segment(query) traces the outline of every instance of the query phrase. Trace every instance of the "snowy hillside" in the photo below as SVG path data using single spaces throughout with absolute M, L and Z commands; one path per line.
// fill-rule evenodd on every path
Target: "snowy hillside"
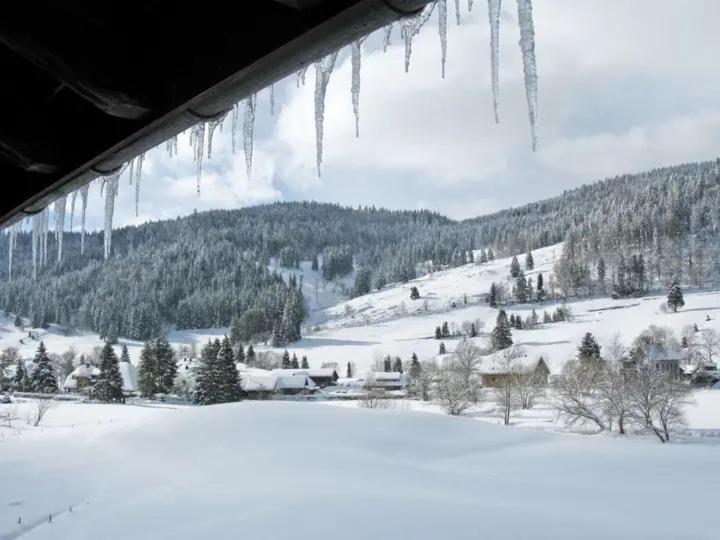
M 29 540 L 106 539 L 288 538 L 345 539 L 390 538 L 449 539 L 576 538 L 713 538 L 716 532 L 716 495 L 720 489 L 717 475 L 708 473 L 717 467 L 717 444 L 659 445 L 647 439 L 617 440 L 613 438 L 554 434 L 495 426 L 467 419 L 411 412 L 337 408 L 314 404 L 270 402 L 246 402 L 218 406 L 191 408 L 159 408 L 65 404 L 50 413 L 47 427 L 3 437 L 0 469 L 0 538 Z M 99 423 L 71 421 L 72 417 L 94 407 Z
M 406 362 L 414 352 L 423 360 L 438 354 L 439 341 L 434 339 L 434 329 L 447 321 L 450 327 L 460 328 L 464 321 L 480 321 L 478 343 L 484 345 L 494 325 L 498 310 L 488 306 L 484 299 L 492 283 L 507 283 L 511 258 L 505 258 L 481 265 L 471 264 L 427 275 L 405 284 L 397 284 L 380 291 L 337 304 L 322 313 L 322 325 L 315 321 L 314 331 L 307 332 L 301 341 L 291 344 L 288 349 L 308 356 L 311 365 L 318 366 L 324 362 L 337 362 L 342 368 L 347 361 L 354 362 L 360 371 L 367 369 L 379 358 L 386 355 L 399 356 Z M 587 331 L 596 335 L 601 345 L 606 345 L 616 333 L 626 346 L 644 329 L 651 324 L 670 327 L 678 334 L 686 325 L 697 324 L 700 329 L 713 328 L 720 331 L 720 292 L 692 292 L 685 295 L 685 307 L 677 313 L 663 313 L 659 308 L 666 298 L 658 296 L 618 299 L 600 298 L 569 302 L 574 317 L 571 322 L 547 323 L 530 330 L 513 330 L 513 339 L 530 358 L 542 354 L 553 373 L 559 373 L 566 361 L 574 356 L 581 339 Z M 560 257 L 562 244 L 533 251 L 535 263 L 534 270 L 525 273 L 536 282 L 538 273 L 543 273 L 547 285 L 555 260 Z M 520 314 L 524 319 L 534 308 L 540 316 L 544 310 L 553 311 L 558 304 L 546 301 L 543 305 L 531 304 L 506 306 L 508 313 Z M 410 300 L 410 289 L 414 285 L 420 293 L 420 300 Z M 448 351 L 452 351 L 459 338 L 444 339 Z
M 344 301 L 340 287 L 328 285 L 320 303 L 342 300 L 333 306 L 313 312 L 303 331 L 304 339 L 288 345 L 288 351 L 307 356 L 312 368 L 327 362 L 337 362 L 342 370 L 347 362 L 353 362 L 359 372 L 364 372 L 384 355 L 400 356 L 406 362 L 414 352 L 422 361 L 438 354 L 439 341 L 434 338 L 434 329 L 446 322 L 453 328 L 460 328 L 465 321 L 477 322 L 479 329 L 478 343 L 484 345 L 495 323 L 498 310 L 488 306 L 484 299 L 492 283 L 508 283 L 511 258 L 505 258 L 482 264 L 471 264 L 426 275 L 405 284 L 390 285 L 381 291 Z M 686 292 L 684 308 L 677 313 L 663 313 L 659 308 L 665 297 L 653 296 L 621 299 L 597 298 L 568 303 L 574 315 L 572 322 L 547 323 L 530 330 L 513 330 L 513 339 L 529 357 L 543 356 L 553 373 L 558 373 L 566 361 L 575 355 L 578 344 L 585 332 L 592 332 L 603 347 L 617 333 L 626 346 L 648 325 L 668 326 L 678 334 L 686 325 L 697 324 L 700 329 L 713 328 L 720 331 L 720 292 Z M 72 345 L 79 353 L 87 353 L 103 343 L 95 333 L 66 336 L 54 324 L 49 330 L 32 329 L 33 334 L 45 341 L 50 352 L 61 353 Z M 0 318 L 0 348 L 15 346 L 26 358 L 33 355 L 38 343 L 13 326 L 11 317 Z M 172 344 L 201 347 L 207 340 L 221 337 L 227 332 L 226 328 L 170 331 L 168 338 Z M 555 262 L 560 257 L 562 244 L 534 251 L 534 270 L 526 272 L 527 277 L 537 281 L 537 273 L 543 273 L 547 285 Z M 535 309 L 541 316 L 544 309 L 552 312 L 558 305 L 548 301 L 544 305 L 530 304 L 508 306 L 506 311 L 526 317 Z M 313 294 L 315 273 L 305 263 L 301 266 L 306 297 Z M 128 346 L 132 360 L 137 361 L 143 343 L 121 339 Z M 459 338 L 443 339 L 449 352 L 453 350 Z M 414 285 L 420 291 L 420 300 L 410 300 L 410 289 Z M 258 350 L 268 349 L 259 344 Z

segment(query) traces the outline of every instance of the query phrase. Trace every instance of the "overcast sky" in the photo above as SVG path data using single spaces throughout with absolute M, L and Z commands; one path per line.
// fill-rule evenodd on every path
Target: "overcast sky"
M 369 38 L 363 45 L 360 138 L 356 139 L 351 105 L 349 50 L 341 51 L 327 91 L 323 175 L 318 179 L 315 170 L 315 136 L 313 114 L 314 69 L 308 70 L 306 86 L 297 88 L 294 75 L 275 86 L 276 112 L 271 117 L 267 91 L 258 95 L 253 178 L 247 180 L 241 142 L 235 155 L 231 152 L 229 120 L 214 141 L 212 159 L 205 162 L 199 198 L 195 191 L 195 168 L 186 134 L 179 139 L 180 155 L 170 158 L 160 149 L 146 155 L 139 217 L 134 214 L 134 191 L 123 177 L 114 222 L 118 225 L 175 217 L 199 210 L 240 207 L 279 200 L 315 200 L 403 209 L 430 208 L 457 219 L 471 217 L 559 194 L 565 189 L 610 176 L 689 161 L 711 159 L 720 155 L 720 73 L 717 56 L 720 49 L 720 11 L 716 0 L 679 2 L 668 0 L 534 0 L 534 13 L 539 86 L 538 152 L 531 152 L 515 2 L 503 1 L 501 36 L 500 125 L 493 122 L 489 69 L 489 35 L 486 2 L 477 0 L 470 15 L 463 0 L 461 26 L 454 25 L 453 1 L 449 0 L 447 78 L 441 79 L 437 12 L 414 40 L 410 74 L 403 73 L 403 46 L 396 26 L 391 47 L 383 54 L 379 32 Z M 102 224 L 99 189 L 93 185 L 90 196 L 90 224 Z

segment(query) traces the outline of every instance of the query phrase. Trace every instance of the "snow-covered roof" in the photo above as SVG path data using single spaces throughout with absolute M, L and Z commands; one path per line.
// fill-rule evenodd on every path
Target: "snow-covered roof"
M 94 366 L 85 364 L 81 364 L 72 371 L 65 379 L 63 387 L 68 390 L 75 390 L 77 387 L 77 380 L 82 378 L 91 379 L 98 377 L 100 374 L 100 369 Z M 133 392 L 137 390 L 137 370 L 135 366 L 127 362 L 119 362 L 119 368 L 123 381 L 123 390 L 127 392 Z
M 277 370 L 269 371 L 254 369 L 245 371 L 241 373 L 241 386 L 244 390 L 249 392 L 256 391 L 273 391 L 291 389 L 314 389 L 318 387 L 313 380 L 306 374 L 294 373 L 278 373 L 284 371 L 293 371 L 291 370 Z
M 373 372 L 372 377 L 377 381 L 383 381 L 387 382 L 394 381 L 400 382 L 403 378 L 403 374 L 399 372 Z
M 481 374 L 485 374 L 489 375 L 496 374 L 504 374 L 508 372 L 506 364 L 501 352 L 497 352 L 482 358 L 477 371 Z M 512 363 L 512 370 L 520 373 L 533 371 L 537 368 L 539 361 L 539 357 L 533 357 L 526 355 L 513 358 Z

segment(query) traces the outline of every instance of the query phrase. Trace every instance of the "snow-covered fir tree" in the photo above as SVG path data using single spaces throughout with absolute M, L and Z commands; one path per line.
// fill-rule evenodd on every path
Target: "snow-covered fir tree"
M 534 268 L 534 261 L 532 253 L 532 251 L 528 251 L 526 255 L 525 262 L 525 269 L 526 271 L 533 270 Z
M 667 299 L 667 305 L 671 308 L 673 312 L 677 312 L 678 308 L 682 308 L 685 304 L 683 294 L 678 281 L 677 278 L 673 277 L 668 288 Z
M 500 350 L 508 348 L 513 344 L 511 327 L 505 310 L 500 310 L 496 318 L 496 324 L 491 335 L 491 341 L 492 345 L 495 350 Z
M 101 351 L 100 356 L 100 371 L 97 381 L 91 390 L 91 394 L 94 399 L 105 402 L 119 402 L 124 401 L 123 384 L 122 376 L 120 372 L 118 359 L 111 344 L 106 342 Z
M 601 360 L 601 348 L 594 336 L 589 331 L 584 335 L 578 350 L 578 358 L 581 360 Z
M 41 393 L 58 393 L 58 382 L 44 344 L 41 340 L 33 360 L 35 366 L 30 381 L 30 385 L 33 391 Z
M 225 337 L 222 342 L 217 339 L 204 347 L 201 356 L 201 362 L 196 371 L 196 382 L 195 401 L 204 405 L 237 401 L 241 398 L 240 379 L 229 338 Z
M 513 256 L 510 267 L 510 274 L 512 278 L 517 278 L 520 273 L 521 270 L 520 265 L 516 256 Z

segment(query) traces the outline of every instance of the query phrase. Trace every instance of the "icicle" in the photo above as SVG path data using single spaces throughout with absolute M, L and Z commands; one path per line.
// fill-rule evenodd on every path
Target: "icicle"
M 70 231 L 72 231 L 73 227 L 74 213 L 75 209 L 75 205 L 78 192 L 79 191 L 75 190 L 72 195 L 71 200 L 70 224 Z
M 80 188 L 82 206 L 81 209 L 81 255 L 84 254 L 85 235 L 86 227 L 86 215 L 88 196 L 90 184 L 88 183 Z
M 22 222 L 18 222 L 11 226 L 8 233 L 8 281 L 12 281 L 13 257 L 17 240 L 17 234 L 22 226 Z
M 42 228 L 41 226 L 42 218 L 42 213 L 38 213 L 32 216 L 32 268 L 33 280 L 36 280 L 37 276 L 37 269 L 39 265 L 40 253 L 40 236 Z
M 134 166 L 135 158 L 134 158 L 130 160 L 129 165 L 129 185 L 132 185 L 134 178 Z
M 205 143 L 205 136 L 206 126 L 205 122 L 200 122 L 191 128 L 190 135 L 190 139 L 194 154 L 194 159 L 196 163 L 196 178 L 197 194 L 200 195 L 200 182 L 202 171 L 202 165 Z
M 425 24 L 430 17 L 436 3 L 430 1 L 419 14 L 401 19 L 401 35 L 404 41 L 405 49 L 405 72 L 407 73 L 409 70 L 410 59 L 412 50 L 412 40 L 419 31 L 421 27 Z
M 212 151 L 212 147 L 213 137 L 215 130 L 219 127 L 222 133 L 222 126 L 229 112 L 225 112 L 225 113 L 218 117 L 214 119 L 207 122 L 207 148 L 208 150 L 207 155 L 208 159 L 211 159 Z
M 441 74 L 442 78 L 445 78 L 445 70 L 447 50 L 447 0 L 438 0 L 438 17 L 441 54 Z
M 269 89 L 270 112 L 271 115 L 274 115 L 275 107 L 274 84 L 270 84 Z
M 131 163 L 130 170 L 132 175 L 134 161 L 137 161 L 136 171 L 135 186 L 135 203 L 136 217 L 139 216 L 140 185 L 141 184 L 142 168 L 143 163 L 145 154 L 143 153 L 136 157 Z
M 495 122 L 499 124 L 499 111 L 498 107 L 499 87 L 499 36 L 500 22 L 501 4 L 502 0 L 488 0 L 488 11 L 491 40 L 490 44 L 491 54 L 491 80 L 493 100 L 493 105 Z
M 243 125 L 243 141 L 247 172 L 248 182 L 251 178 L 253 154 L 253 136 L 255 117 L 256 97 L 255 93 L 248 98 L 246 98 L 245 103 Z
M 299 70 L 296 72 L 297 78 L 296 82 L 296 86 L 298 89 L 302 83 L 303 87 L 305 84 L 305 79 L 306 73 L 309 67 L 309 64 L 303 67 Z
M 316 70 L 314 99 L 315 109 L 316 147 L 316 159 L 318 176 L 321 176 L 320 168 L 322 160 L 323 142 L 324 101 L 327 87 L 338 53 L 336 50 L 315 63 L 315 72 Z
M 108 259 L 111 253 L 112 233 L 112 225 L 116 195 L 117 193 L 120 171 L 104 178 L 105 190 L 104 223 L 104 259 Z
M 168 139 L 166 142 L 166 149 L 170 158 L 174 155 L 177 155 L 177 142 L 178 138 L 177 134 Z
M 41 254 L 42 258 L 41 265 L 44 267 L 47 263 L 49 231 L 49 208 L 47 207 L 41 212 L 42 218 L 42 247 Z
M 460 25 L 460 0 L 455 0 L 455 4 L 456 24 L 459 25 Z
M 473 0 L 468 0 L 468 12 L 472 11 L 473 4 Z
M 518 20 L 520 28 L 520 39 L 519 43 L 522 51 L 526 95 L 528 106 L 528 113 L 530 124 L 532 144 L 533 151 L 535 151 L 537 146 L 536 128 L 537 112 L 537 73 L 535 53 L 534 32 L 534 28 L 532 14 L 532 0 L 517 0 L 518 16 Z
M 64 231 L 66 204 L 66 196 L 64 195 L 56 201 L 54 206 L 55 216 L 55 227 L 57 250 L 57 262 L 62 261 L 62 255 Z
M 351 95 L 353 111 L 355 116 L 356 137 L 359 137 L 359 98 L 360 90 L 361 46 L 365 38 L 352 42 L 351 47 L 351 64 L 352 68 L 351 87 Z
M 391 45 L 391 37 L 393 26 L 392 22 L 386 26 L 384 28 L 383 48 L 383 52 L 386 52 L 388 47 Z
M 231 121 L 232 125 L 231 127 L 232 149 L 232 153 L 235 154 L 236 148 L 236 135 L 239 116 L 239 103 L 237 103 L 233 106 L 232 113 L 232 117 Z

